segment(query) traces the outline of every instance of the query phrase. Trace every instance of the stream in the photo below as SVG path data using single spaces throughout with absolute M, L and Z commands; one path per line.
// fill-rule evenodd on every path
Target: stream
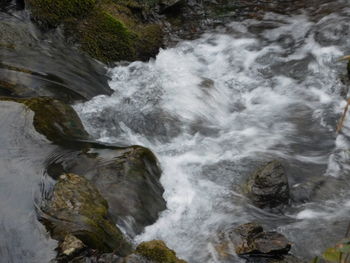
M 336 126 L 345 106 L 349 85 L 345 61 L 338 61 L 341 57 L 350 54 L 350 4 L 345 0 L 330 0 L 292 13 L 268 12 L 260 19 L 251 18 L 240 21 L 232 21 L 209 30 L 195 40 L 184 40 L 160 51 L 156 57 L 148 62 L 120 63 L 108 69 L 110 92 L 102 65 L 71 49 L 61 35 L 45 37 L 35 28 L 24 11 L 0 11 L 0 19 L 21 28 L 34 39 L 23 36 L 30 43 L 16 53 L 10 49 L 0 52 L 0 74 L 10 81 L 20 80 L 22 85 L 47 84 L 47 96 L 58 94 L 60 89 L 68 90 L 66 102 L 84 98 L 89 101 L 73 104 L 88 132 L 99 141 L 123 146 L 140 145 L 150 148 L 156 155 L 163 172 L 161 178 L 167 207 L 156 222 L 135 238 L 135 243 L 160 238 L 182 258 L 191 263 L 216 262 L 245 262 L 232 253 L 230 261 L 217 252 L 226 230 L 250 221 L 258 221 L 267 229 L 281 231 L 293 244 L 291 252 L 302 259 L 309 260 L 344 237 L 349 222 L 350 202 L 350 117 L 346 119 L 342 131 L 336 134 Z M 0 180 L 0 262 L 44 262 L 54 257 L 55 242 L 49 238 L 43 227 L 36 220 L 33 205 L 42 180 L 47 180 L 44 166 L 45 158 L 57 149 L 34 131 L 24 117 L 12 124 L 11 115 L 24 109 L 10 104 L 2 109 L 0 162 L 2 169 Z M 252 172 L 265 163 L 277 159 L 285 165 L 292 194 L 290 205 L 277 212 L 262 210 L 251 205 L 241 192 L 241 186 Z M 6 126 L 10 124 L 22 127 L 18 132 L 27 130 L 23 141 Z M 26 72 L 3 66 L 9 64 L 32 71 L 30 78 Z M 317 184 L 321 178 L 327 178 L 327 183 Z M 16 175 L 7 178 L 8 173 Z
M 163 172 L 161 180 L 164 187 L 168 208 L 154 225 L 147 227 L 145 232 L 136 238 L 137 241 L 162 239 L 181 256 L 191 262 L 221 262 L 215 250 L 219 238 L 214 235 L 233 225 L 256 220 L 285 234 L 294 244 L 293 253 L 310 259 L 345 234 L 350 210 L 349 184 L 343 183 L 322 191 L 315 202 L 292 202 L 290 207 L 280 214 L 273 214 L 250 206 L 240 192 L 239 187 L 245 178 L 260 165 L 269 160 L 278 159 L 288 166 L 287 171 L 292 189 L 321 176 L 344 178 L 349 175 L 349 120 L 340 135 L 335 132 L 336 124 L 345 105 L 344 97 L 347 93 L 348 86 L 345 82 L 346 63 L 337 60 L 349 51 L 350 9 L 346 1 L 331 1 L 324 5 L 291 15 L 267 13 L 262 20 L 247 19 L 242 22 L 233 22 L 203 35 L 199 39 L 182 42 L 171 48 L 161 50 L 156 58 L 147 63 L 138 62 L 114 67 L 109 70 L 112 79 L 109 83 L 115 94 L 109 96 L 98 96 L 87 102 L 75 106 L 88 131 L 101 141 L 123 144 L 138 144 L 151 148 L 158 156 Z

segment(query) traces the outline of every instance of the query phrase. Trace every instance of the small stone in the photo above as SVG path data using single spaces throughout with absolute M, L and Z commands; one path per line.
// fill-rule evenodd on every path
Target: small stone
M 263 208 L 267 207 L 272 208 L 288 203 L 290 198 L 288 180 L 284 169 L 282 165 L 279 161 L 272 161 L 263 166 L 250 176 L 243 190 L 246 195 L 252 202 L 256 207 Z
M 59 248 L 62 252 L 61 253 L 66 256 L 71 256 L 78 253 L 85 248 L 85 246 L 83 242 L 79 239 L 74 236 L 74 235 L 69 234 L 67 235 L 66 235 L 63 241 L 60 245 Z
M 291 244 L 284 235 L 274 231 L 272 232 L 264 232 L 262 226 L 255 223 L 248 223 L 239 226 L 232 232 L 238 234 L 239 240 L 241 241 L 237 242 L 237 241 L 238 239 L 234 240 L 235 237 L 231 236 L 231 240 L 236 242 L 233 242 L 235 246 L 235 250 L 238 255 L 245 258 L 250 256 L 259 257 L 269 257 L 273 258 L 288 254 L 291 247 Z
M 257 224 L 258 223 L 251 222 L 253 223 L 248 223 L 238 226 L 234 231 L 240 235 L 242 237 L 247 239 L 259 233 L 263 232 L 263 228 L 262 226 Z

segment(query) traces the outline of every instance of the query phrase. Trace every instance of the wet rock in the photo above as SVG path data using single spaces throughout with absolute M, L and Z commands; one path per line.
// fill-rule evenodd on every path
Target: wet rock
M 161 13 L 170 12 L 175 9 L 176 9 L 185 4 L 186 1 L 184 0 L 160 0 L 159 3 L 160 7 L 160 11 Z
M 48 172 L 52 177 L 56 178 L 59 174 L 71 172 L 82 175 L 90 180 L 97 188 L 109 204 L 112 219 L 124 228 L 131 237 L 143 231 L 144 227 L 153 224 L 158 218 L 160 212 L 166 209 L 166 203 L 162 196 L 164 191 L 162 186 L 159 181 L 161 173 L 156 156 L 148 149 L 143 147 L 137 146 L 122 148 L 95 144 L 93 145 L 85 145 L 84 151 L 75 153 L 71 155 L 61 154 L 63 158 L 59 158 L 49 165 Z
M 267 207 L 271 208 L 279 206 L 288 203 L 289 199 L 289 190 L 288 179 L 285 173 L 285 171 L 282 165 L 279 161 L 272 161 L 267 164 L 259 169 L 250 176 L 246 184 L 243 189 L 243 191 L 256 207 L 263 208 Z
M 80 239 L 82 243 L 90 248 L 95 249 L 101 252 L 110 252 L 114 251 L 116 254 L 125 256 L 131 252 L 131 246 L 125 239 L 122 233 L 115 225 L 110 218 L 108 211 L 108 203 L 91 183 L 83 177 L 73 174 L 63 174 L 59 179 L 52 191 L 52 196 L 41 206 L 42 212 L 39 218 L 50 232 L 52 237 L 61 243 L 62 252 L 66 254 L 70 254 L 84 246 L 76 239 Z
M 250 222 L 224 231 L 219 234 L 219 242 L 214 246 L 220 258 L 223 262 L 237 262 L 236 254 L 250 263 L 266 263 L 301 262 L 300 260 L 289 253 L 292 244 L 287 240 L 285 236 L 275 231 L 266 232 L 262 226 L 254 222 Z
M 65 236 L 63 242 L 59 245 L 59 249 L 61 254 L 67 257 L 71 257 L 76 254 L 80 253 L 82 250 L 86 248 L 86 247 L 82 241 L 74 236 L 74 235 L 69 234 Z
M 111 62 L 125 60 L 143 60 L 148 59 L 156 54 L 161 46 L 163 36 L 161 27 L 157 24 L 151 21 L 146 22 L 140 14 L 143 12 L 144 5 L 135 0 L 127 1 L 113 1 L 105 0 L 101 1 L 91 0 L 87 1 L 77 0 L 70 1 L 64 0 L 52 1 L 48 2 L 45 0 L 27 0 L 29 8 L 31 9 L 33 18 L 40 23 L 48 27 L 54 27 L 61 24 L 65 24 L 65 31 L 66 35 L 73 39 L 81 45 L 81 49 L 85 51 L 93 57 L 105 62 Z
M 139 245 L 136 249 L 135 254 L 139 255 L 148 260 L 155 263 L 185 263 L 187 262 L 178 258 L 177 258 L 176 254 L 173 250 L 169 249 L 163 241 L 159 240 L 154 240 L 152 241 L 144 242 Z
M 88 134 L 85 130 L 78 115 L 72 107 L 58 100 L 45 97 L 26 99 L 4 98 L 3 96 L 0 100 L 5 101 L 11 101 L 24 104 L 26 106 L 35 113 L 33 121 L 34 126 L 37 131 L 47 137 L 50 141 L 57 142 L 61 142 L 65 140 L 84 140 L 89 138 Z
M 151 240 L 153 241 L 144 242 L 139 245 L 133 253 L 125 257 L 121 257 L 116 255 L 112 253 L 107 253 L 91 255 L 84 255 L 75 258 L 68 262 L 83 263 L 186 263 L 186 261 L 179 259 L 174 251 L 168 248 L 164 242 L 160 240 Z
M 281 234 L 276 232 L 262 232 L 257 234 L 249 236 L 247 238 L 241 245 L 236 247 L 236 253 L 241 256 L 251 255 L 256 256 L 270 256 L 286 254 L 290 251 L 291 245 L 287 239 Z

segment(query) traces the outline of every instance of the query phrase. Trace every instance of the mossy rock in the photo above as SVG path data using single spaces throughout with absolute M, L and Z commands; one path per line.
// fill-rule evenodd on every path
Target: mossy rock
M 136 249 L 135 254 L 137 254 L 153 262 L 160 263 L 185 263 L 187 262 L 178 258 L 177 258 L 176 254 L 173 250 L 169 249 L 163 241 L 159 240 L 151 240 L 153 241 L 144 242 L 139 245 Z
M 72 235 L 82 241 L 88 248 L 96 249 L 100 252 L 114 252 L 119 255 L 124 256 L 128 255 L 131 251 L 131 245 L 125 239 L 122 233 L 111 220 L 108 213 L 108 203 L 100 194 L 98 190 L 85 178 L 74 174 L 62 174 L 53 189 L 52 196 L 42 206 L 42 212 L 40 219 L 45 225 L 50 232 L 53 238 L 62 242 L 66 239 L 67 235 Z
M 135 236 L 143 231 L 145 227 L 153 224 L 159 217 L 159 213 L 166 209 L 166 202 L 163 197 L 164 190 L 160 182 L 161 172 L 157 159 L 153 153 L 148 149 L 140 146 L 134 146 L 122 148 L 113 147 L 107 148 L 103 145 L 94 144 L 96 145 L 81 145 L 84 149 L 81 153 L 70 156 L 63 156 L 48 164 L 47 172 L 54 180 L 64 173 L 73 173 L 81 175 L 90 180 L 104 197 L 109 204 L 111 218 L 115 222 L 127 232 L 129 236 Z
M 82 49 L 92 56 L 104 62 L 123 60 L 133 60 L 136 58 L 136 54 L 134 42 L 137 38 L 137 35 L 131 31 L 127 29 L 123 22 L 120 21 L 109 13 L 102 10 L 98 10 L 85 19 L 83 22 L 78 25 L 78 33 Z
M 77 19 L 89 14 L 96 4 L 97 0 L 27 0 L 26 2 L 29 6 L 32 12 L 34 19 L 39 21 L 47 25 L 51 26 L 55 26 L 67 20 Z
M 90 0 L 86 1 L 82 0 L 27 0 L 30 9 L 35 20 L 47 26 L 53 27 L 63 23 L 67 37 L 75 41 L 80 44 L 82 50 L 86 52 L 91 56 L 105 63 L 120 61 L 146 60 L 158 53 L 159 49 L 162 45 L 163 33 L 160 25 L 152 22 L 145 22 L 143 14 L 152 8 L 152 3 L 144 3 L 139 1 L 127 0 L 114 1 L 112 0 Z
M 74 140 L 84 140 L 90 137 L 84 128 L 80 118 L 72 107 L 58 100 L 46 97 L 42 97 L 26 99 L 16 98 L 12 98 L 2 97 L 0 100 L 5 101 L 11 101 L 24 104 L 31 110 L 34 112 L 33 125 L 37 131 L 47 137 L 50 141 L 59 142 Z

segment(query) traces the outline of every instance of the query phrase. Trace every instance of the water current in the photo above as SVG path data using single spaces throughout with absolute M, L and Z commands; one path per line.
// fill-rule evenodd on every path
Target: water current
M 349 175 L 350 118 L 346 121 L 342 133 L 336 134 L 336 125 L 346 103 L 345 99 L 348 92 L 345 62 L 338 59 L 350 52 L 350 7 L 347 1 L 330 1 L 324 4 L 289 14 L 266 13 L 261 20 L 250 19 L 227 24 L 204 34 L 198 39 L 181 42 L 174 46 L 160 51 L 156 58 L 147 62 L 134 62 L 128 65 L 122 64 L 108 70 L 112 80 L 108 83 L 115 93 L 95 97 L 89 101 L 75 106 L 88 131 L 100 141 L 125 145 L 136 144 L 148 147 L 156 153 L 163 171 L 161 182 L 166 190 L 164 194 L 168 209 L 161 214 L 158 221 L 135 239 L 136 242 L 153 239 L 162 239 L 182 257 L 190 262 L 224 262 L 216 250 L 222 232 L 233 226 L 250 221 L 258 221 L 268 228 L 280 231 L 294 243 L 292 252 L 299 256 L 309 259 L 345 235 L 350 207 L 349 185 L 345 180 Z M 262 210 L 252 207 L 240 191 L 240 187 L 249 174 L 262 164 L 273 159 L 281 160 L 286 167 L 292 191 L 291 205 L 276 213 Z M 313 186 L 321 178 L 327 178 L 327 182 L 315 192 Z

